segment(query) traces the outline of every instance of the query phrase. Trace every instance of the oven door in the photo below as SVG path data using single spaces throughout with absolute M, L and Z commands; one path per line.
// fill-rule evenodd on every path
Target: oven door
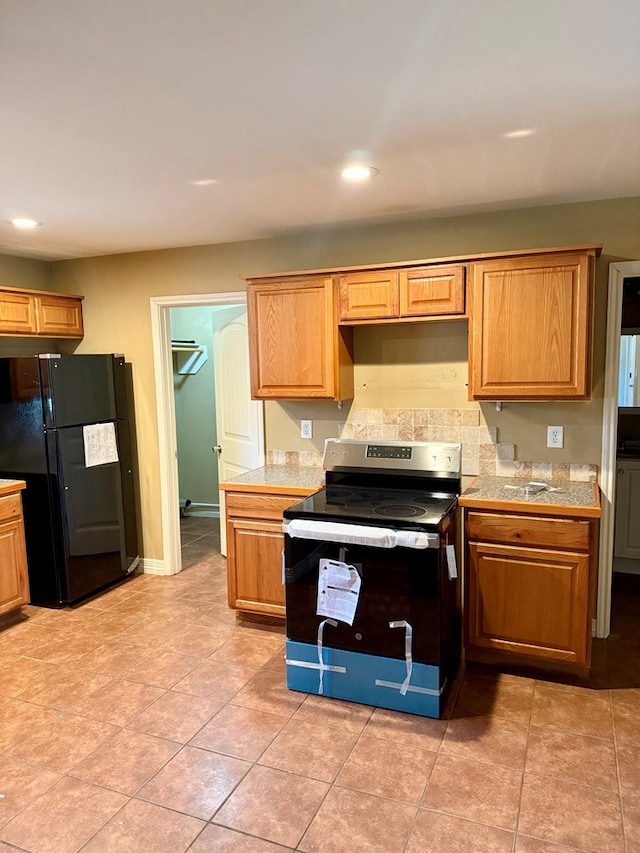
M 413 660 L 420 663 L 439 665 L 450 656 L 457 659 L 460 645 L 460 625 L 458 585 L 457 578 L 450 578 L 444 545 L 453 542 L 447 533 L 440 547 L 415 548 L 405 547 L 384 547 L 293 537 L 287 534 L 285 540 L 286 616 L 288 639 L 316 645 L 318 638 L 318 627 L 325 617 L 316 615 L 320 561 L 324 559 L 345 562 L 357 569 L 362 580 L 353 625 L 338 621 L 336 626 L 325 624 L 323 630 L 323 644 L 327 647 L 404 660 L 407 654 L 407 632 L 390 626 L 390 623 L 404 622 L 411 626 L 411 652 Z

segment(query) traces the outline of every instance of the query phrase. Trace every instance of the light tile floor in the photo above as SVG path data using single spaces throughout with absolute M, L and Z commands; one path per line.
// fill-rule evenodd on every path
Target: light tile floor
M 192 518 L 183 520 L 184 572 L 168 579 L 143 574 L 77 607 L 58 611 L 27 607 L 19 621 L 5 622 L 0 629 L 0 852 L 83 853 L 264 853 L 296 849 L 308 853 L 402 853 L 640 853 L 640 578 L 615 576 L 613 633 L 609 640 L 596 642 L 592 680 L 570 684 L 470 666 L 453 698 L 448 719 L 433 720 L 287 691 L 285 684 L 282 630 L 238 621 L 226 604 L 225 560 L 216 553 L 220 543 L 211 520 Z

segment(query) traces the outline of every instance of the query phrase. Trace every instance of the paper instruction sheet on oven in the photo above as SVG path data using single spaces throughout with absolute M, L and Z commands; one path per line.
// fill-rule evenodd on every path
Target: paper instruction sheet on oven
M 359 598 L 361 583 L 361 579 L 355 567 L 344 562 L 327 559 L 320 559 L 319 564 L 319 573 L 316 615 L 337 619 L 352 626 Z

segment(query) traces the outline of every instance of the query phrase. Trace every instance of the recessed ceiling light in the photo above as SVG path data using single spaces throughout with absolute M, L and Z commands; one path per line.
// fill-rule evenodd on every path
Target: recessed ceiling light
M 16 217 L 9 220 L 10 224 L 11 224 L 18 228 L 25 229 L 29 229 L 44 225 L 43 222 L 31 218 L 23 217 Z
M 536 134 L 536 130 L 532 128 L 523 128 L 503 133 L 503 138 L 510 139 L 525 138 Z
M 340 170 L 339 174 L 343 179 L 351 181 L 361 181 L 366 180 L 378 174 L 378 170 L 372 166 L 360 165 L 351 165 Z
M 195 186 L 210 186 L 218 183 L 218 179 L 196 179 L 189 182 Z

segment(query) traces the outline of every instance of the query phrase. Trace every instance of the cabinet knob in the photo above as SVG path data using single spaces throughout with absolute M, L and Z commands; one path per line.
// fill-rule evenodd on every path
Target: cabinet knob
M 623 468 L 619 468 L 617 473 L 621 475 L 625 473 L 625 469 Z

